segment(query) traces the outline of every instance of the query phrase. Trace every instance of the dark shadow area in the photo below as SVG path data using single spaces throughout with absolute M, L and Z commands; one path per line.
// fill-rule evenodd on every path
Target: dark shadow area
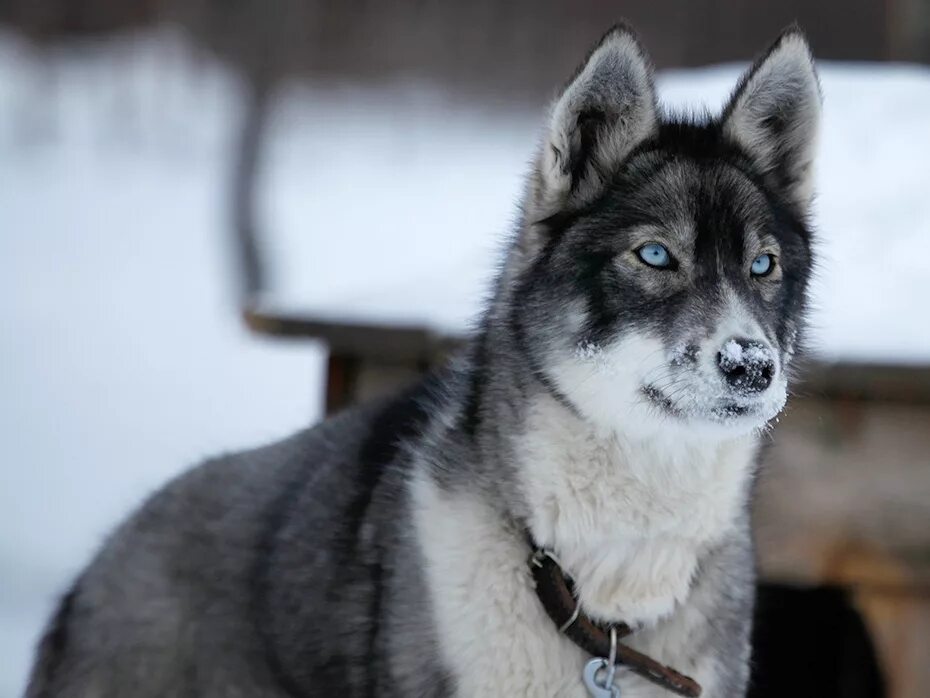
M 874 648 L 865 625 L 845 590 L 834 587 L 801 588 L 782 585 L 764 584 L 759 586 L 753 637 L 753 666 L 751 686 L 748 696 L 754 698 L 883 698 L 885 694 L 884 682 Z

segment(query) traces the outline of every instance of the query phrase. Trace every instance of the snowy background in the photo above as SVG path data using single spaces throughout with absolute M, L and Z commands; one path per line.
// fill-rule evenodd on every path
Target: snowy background
M 509 232 L 527 164 L 538 141 L 543 111 L 494 111 L 459 102 L 422 86 L 402 84 L 380 91 L 290 89 L 282 98 L 275 121 L 264 201 L 276 254 L 278 287 L 273 303 L 342 317 L 387 319 L 429 325 L 451 333 L 464 332 L 480 304 L 484 285 L 493 271 L 499 248 Z M 925 321 L 930 293 L 930 69 L 921 66 L 823 63 L 819 66 L 825 98 L 815 210 L 819 267 L 813 288 L 812 345 L 824 360 L 930 364 L 930 322 Z M 672 110 L 720 110 L 745 66 L 727 65 L 701 69 L 666 71 L 658 78 L 660 97 Z
M 235 312 L 224 203 L 242 87 L 231 74 L 166 29 L 38 54 L 12 35 L 0 35 L 0 444 L 0 698 L 20 694 L 35 639 L 56 598 L 121 515 L 167 478 L 207 455 L 277 438 L 320 417 L 324 351 L 313 343 L 273 342 L 245 334 Z M 541 120 L 540 112 L 477 106 L 425 85 L 400 82 L 377 89 L 293 86 L 285 90 L 274 115 L 260 203 L 277 291 L 267 302 L 333 316 L 417 321 L 458 333 L 474 313 L 510 222 Z M 823 358 L 930 364 L 930 71 L 915 66 L 822 65 L 826 101 L 817 218 L 821 236 L 821 268 L 815 292 L 815 346 Z M 669 103 L 719 108 L 742 65 L 662 74 L 660 92 Z
M 203 65 L 170 35 L 74 53 L 64 51 L 45 64 L 35 63 L 11 37 L 0 38 L 0 445 L 0 698 L 20 695 L 36 637 L 56 598 L 117 520 L 163 481 L 205 456 L 278 438 L 320 417 L 323 351 L 307 343 L 270 342 L 247 335 L 237 320 L 225 242 L 224 190 L 237 94 L 236 84 L 215 66 Z

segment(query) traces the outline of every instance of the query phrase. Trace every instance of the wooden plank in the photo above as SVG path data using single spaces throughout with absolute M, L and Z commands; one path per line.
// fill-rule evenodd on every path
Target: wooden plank
M 922 365 L 891 365 L 868 363 L 807 361 L 801 367 L 801 379 L 794 391 L 795 395 L 858 401 L 889 401 L 922 404 L 930 404 L 930 367 Z
M 795 398 L 782 418 L 765 453 L 757 487 L 754 512 L 761 570 L 768 578 L 799 584 L 831 584 L 930 595 L 930 405 L 887 401 L 855 401 Z
M 292 314 L 267 312 L 256 308 L 246 308 L 243 312 L 243 318 L 248 328 L 257 333 L 279 338 L 323 340 L 333 353 L 356 356 L 361 360 L 418 364 L 424 362 L 433 363 L 439 360 L 461 343 L 458 339 L 441 335 L 420 326 L 404 325 L 385 326 L 376 324 L 335 321 Z
M 439 333 L 419 325 L 388 325 L 323 319 L 307 315 L 288 314 L 252 306 L 243 311 L 243 316 L 247 326 L 257 333 L 286 338 L 309 338 L 322 340 L 336 353 L 355 356 L 361 361 L 387 362 L 434 365 L 464 343 L 464 337 Z M 888 401 L 918 404 L 930 404 L 930 367 L 840 362 L 820 362 L 809 359 L 800 369 L 801 378 L 794 391 L 796 396 L 855 401 Z

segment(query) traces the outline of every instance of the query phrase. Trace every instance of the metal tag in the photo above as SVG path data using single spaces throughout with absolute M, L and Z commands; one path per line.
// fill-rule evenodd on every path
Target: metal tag
M 594 658 L 587 662 L 584 668 L 582 676 L 585 686 L 588 691 L 591 698 L 620 698 L 620 689 L 612 683 L 612 672 L 609 671 L 609 661 L 604 658 Z

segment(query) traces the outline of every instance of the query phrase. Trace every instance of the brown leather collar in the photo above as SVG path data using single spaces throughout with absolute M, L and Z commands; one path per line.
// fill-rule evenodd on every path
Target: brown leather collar
M 554 556 L 547 551 L 537 548 L 530 558 L 530 567 L 534 581 L 537 595 L 550 618 L 565 636 L 593 657 L 606 658 L 610 655 L 610 633 L 593 621 L 582 611 L 571 590 L 569 582 Z M 621 643 L 616 644 L 616 663 L 678 695 L 696 698 L 701 695 L 702 688 L 696 681 Z M 633 632 L 626 624 L 615 625 L 617 637 L 625 637 Z

